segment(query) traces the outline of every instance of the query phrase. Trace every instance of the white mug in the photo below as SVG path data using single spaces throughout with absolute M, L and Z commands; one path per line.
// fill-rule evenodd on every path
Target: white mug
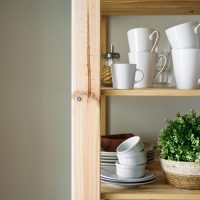
M 130 51 L 131 52 L 136 52 L 147 51 L 154 52 L 156 48 L 160 38 L 160 33 L 157 31 L 151 28 L 136 28 L 132 29 L 127 32 L 128 40 Z
M 142 80 L 144 76 L 142 71 L 136 68 L 136 64 L 125 64 L 119 63 L 117 64 L 113 64 L 112 67 L 112 72 L 113 88 L 118 89 L 132 89 L 134 88 L 134 84 Z M 140 71 L 140 75 L 141 75 L 139 80 L 135 81 L 135 73 L 136 71 Z
M 172 56 L 174 71 L 176 81 L 176 85 L 178 89 L 193 89 L 198 88 L 199 84 L 200 70 L 200 49 L 172 49 Z
M 154 80 L 157 79 L 157 78 L 164 69 L 166 65 L 167 60 L 166 56 L 162 55 L 158 55 L 158 53 L 156 52 L 137 52 L 131 53 L 131 52 L 127 55 L 129 55 L 129 62 L 137 65 L 137 68 L 143 71 L 144 77 L 141 82 L 135 83 L 134 87 L 137 88 L 147 88 L 152 87 L 153 83 Z M 164 62 L 162 67 L 161 68 L 161 69 L 154 78 L 156 66 L 157 62 L 162 58 L 164 58 Z M 139 79 L 141 75 L 137 73 L 135 74 L 136 79 Z
M 195 48 L 199 48 L 200 46 L 200 24 L 197 23 L 199 22 L 189 22 L 181 24 L 180 24 L 167 29 L 165 31 L 166 34 L 170 44 L 173 49 L 180 49 Z

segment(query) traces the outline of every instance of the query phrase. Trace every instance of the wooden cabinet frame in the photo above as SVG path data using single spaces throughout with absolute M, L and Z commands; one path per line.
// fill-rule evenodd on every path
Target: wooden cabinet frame
M 100 89 L 100 52 L 104 52 L 107 46 L 108 15 L 140 14 L 144 15 L 149 14 L 200 14 L 200 0 L 148 0 L 101 0 L 101 7 L 100 0 L 73 0 L 72 3 L 72 108 L 71 112 L 72 120 L 72 200 L 97 200 L 101 199 L 100 190 L 100 135 L 106 133 L 106 96 L 171 96 L 200 96 L 200 92 L 196 90 L 185 91 L 165 89 L 165 90 L 160 89 L 138 90 L 127 90 L 121 91 L 105 88 Z M 112 190 L 111 192 L 105 188 L 105 192 L 101 197 L 105 199 L 147 199 L 200 199 L 200 191 L 183 191 L 174 188 L 161 185 L 161 190 L 148 188 L 142 191 L 138 189 L 134 194 L 129 191 Z
M 100 0 L 73 0 L 72 3 L 72 112 L 71 110 L 72 116 L 72 200 L 96 200 L 100 199 L 100 161 L 99 157 L 100 153 L 100 66 Z

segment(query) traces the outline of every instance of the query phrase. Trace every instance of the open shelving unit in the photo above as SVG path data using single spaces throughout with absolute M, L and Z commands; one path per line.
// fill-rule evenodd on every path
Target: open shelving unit
M 133 189 L 119 189 L 106 184 L 101 184 L 100 179 L 100 134 L 106 132 L 106 100 L 108 96 L 196 96 L 200 96 L 200 90 L 178 90 L 174 88 L 154 88 L 127 90 L 117 90 L 110 88 L 101 87 L 100 82 L 100 69 L 101 63 L 100 58 L 100 54 L 106 51 L 108 42 L 107 36 L 109 26 L 108 21 L 109 16 L 114 15 L 182 15 L 200 15 L 200 0 L 115 0 L 73 0 L 72 3 L 72 200 L 98 200 L 102 199 L 106 200 L 113 199 L 200 199 L 200 190 L 186 190 L 176 188 L 167 184 L 160 170 L 158 161 L 152 164 L 152 169 L 156 171 L 158 177 L 154 183 Z

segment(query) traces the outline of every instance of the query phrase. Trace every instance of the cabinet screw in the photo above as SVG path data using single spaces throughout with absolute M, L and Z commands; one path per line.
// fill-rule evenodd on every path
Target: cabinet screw
M 81 102 L 80 101 L 82 100 L 80 96 L 78 96 L 77 99 L 77 101 Z

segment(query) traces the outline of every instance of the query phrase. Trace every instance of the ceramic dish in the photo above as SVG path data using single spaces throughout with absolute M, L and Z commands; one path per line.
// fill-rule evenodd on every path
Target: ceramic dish
M 134 136 L 134 134 L 130 133 L 125 133 L 121 134 L 107 135 L 101 136 L 101 147 L 106 151 L 108 151 L 115 152 L 117 147 L 124 141 L 129 138 Z
M 106 180 L 102 179 L 104 180 L 100 180 L 104 183 L 113 184 L 111 185 L 122 188 L 135 188 L 141 186 L 145 184 L 153 183 L 155 180 L 155 178 L 144 182 L 133 183 L 129 183 L 115 182 L 110 182 Z
M 145 173 L 145 171 L 146 163 L 141 165 L 132 165 L 122 164 L 117 162 L 116 165 L 116 172 L 119 177 L 126 178 L 139 178 L 144 177 Z
M 108 159 L 111 160 L 111 159 L 115 160 L 118 159 L 117 156 L 101 156 L 101 159 L 106 159 L 104 160 Z
M 117 154 L 118 159 L 120 164 L 122 164 L 130 166 L 134 166 L 138 165 L 145 164 L 147 160 L 146 151 L 140 151 L 142 152 L 138 152 L 133 154 Z
M 117 162 L 117 158 L 116 160 L 112 160 L 111 158 L 111 160 L 105 159 L 107 160 L 101 159 L 101 163 L 116 163 Z
M 138 136 L 134 136 L 126 140 L 119 145 L 116 150 L 118 154 L 130 154 L 143 151 L 144 149 L 144 145 L 140 137 Z
M 101 177 L 105 179 L 108 179 L 113 181 L 122 182 L 137 182 L 146 181 L 150 179 L 155 178 L 155 173 L 151 171 L 147 170 L 146 169 L 144 177 L 140 178 L 120 178 L 116 173 L 116 167 L 114 166 L 110 166 L 108 167 L 102 167 L 101 170 Z
M 101 151 L 101 155 L 104 156 L 117 156 L 117 152 L 113 152 L 105 151 Z
M 115 165 L 115 163 L 107 163 L 101 162 L 101 166 L 104 167 L 112 166 L 113 168 Z

